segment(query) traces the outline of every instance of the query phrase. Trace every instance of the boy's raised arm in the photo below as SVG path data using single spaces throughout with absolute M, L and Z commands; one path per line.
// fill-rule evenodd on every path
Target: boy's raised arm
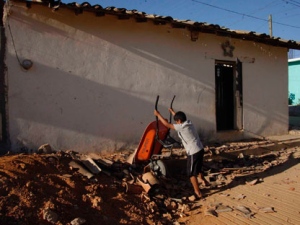
M 169 123 L 166 119 L 162 117 L 160 113 L 156 110 L 154 110 L 154 115 L 158 117 L 158 118 L 163 124 L 165 126 L 170 129 L 175 129 L 173 124 Z
M 174 116 L 175 114 L 174 110 L 171 108 L 169 108 L 169 112 Z

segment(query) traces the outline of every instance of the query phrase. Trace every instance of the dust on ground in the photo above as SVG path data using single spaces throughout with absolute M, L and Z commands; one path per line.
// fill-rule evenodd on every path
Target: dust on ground
M 61 225 L 98 224 L 190 224 L 190 221 L 195 221 L 195 217 L 205 216 L 204 202 L 195 200 L 192 189 L 188 179 L 185 175 L 184 156 L 181 148 L 173 151 L 175 156 L 174 160 L 182 163 L 173 164 L 170 171 L 171 177 L 162 177 L 157 175 L 159 186 L 152 186 L 145 182 L 146 188 L 141 185 L 142 176 L 145 171 L 145 167 L 135 167 L 125 162 L 132 152 L 126 151 L 98 156 L 90 155 L 96 163 L 99 159 L 106 160 L 111 164 L 98 163 L 102 170 L 98 173 L 89 176 L 70 164 L 78 153 L 67 151 L 44 152 L 28 154 L 9 154 L 0 156 L 0 224 L 31 225 L 37 224 L 41 225 L 54 224 Z M 212 185 L 201 189 L 208 196 L 238 184 L 243 178 L 243 182 L 258 182 L 252 179 L 253 175 L 264 172 L 269 169 L 285 163 L 291 152 L 299 151 L 298 143 L 294 145 L 278 145 L 272 142 L 255 140 L 246 142 L 238 142 L 206 147 L 205 161 L 204 165 L 206 174 Z

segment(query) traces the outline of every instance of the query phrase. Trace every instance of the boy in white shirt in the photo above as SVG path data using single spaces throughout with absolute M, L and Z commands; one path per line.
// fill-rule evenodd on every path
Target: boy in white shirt
M 164 118 L 161 115 L 157 110 L 154 110 L 154 115 L 158 117 L 158 118 L 164 125 L 170 129 L 173 129 L 177 131 L 179 136 L 186 151 L 187 155 L 187 174 L 190 179 L 192 185 L 194 189 L 195 194 L 198 199 L 202 198 L 202 194 L 200 190 L 197 178 L 198 175 L 200 179 L 205 186 L 209 186 L 210 185 L 203 175 L 202 169 L 203 163 L 204 150 L 203 145 L 195 128 L 191 121 L 186 119 L 185 113 L 180 111 L 175 113 L 171 107 L 169 110 L 174 117 L 175 124 L 171 124 Z

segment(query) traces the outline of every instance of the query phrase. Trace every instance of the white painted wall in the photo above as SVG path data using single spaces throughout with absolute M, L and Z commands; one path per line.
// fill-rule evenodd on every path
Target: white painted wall
M 138 23 L 133 20 L 119 20 L 113 16 L 97 17 L 92 13 L 85 12 L 77 17 L 72 10 L 62 9 L 55 12 L 44 6 L 33 5 L 31 9 L 27 9 L 24 4 L 14 3 L 6 22 L 7 47 L 8 87 L 9 132 L 13 150 L 16 150 L 23 146 L 34 149 L 45 143 L 51 144 L 54 148 L 63 150 L 70 149 L 78 151 L 112 151 L 136 147 L 147 124 L 154 120 L 153 112 L 156 96 L 160 94 L 159 110 L 169 119 L 168 108 L 173 95 L 177 95 L 173 105 L 175 110 L 183 110 L 196 125 L 204 140 L 222 139 L 222 134 L 216 134 L 215 115 L 215 91 L 214 68 L 215 60 L 235 60 L 237 56 L 243 60 L 244 118 L 245 135 L 252 134 L 263 136 L 288 133 L 287 86 L 287 50 L 256 43 L 204 34 L 200 34 L 198 41 L 192 43 L 188 30 L 172 28 L 168 25 L 157 26 L 151 22 Z M 220 44 L 229 39 L 235 47 L 234 58 L 224 57 Z M 15 52 L 21 60 L 30 59 L 34 64 L 30 70 L 25 71 L 20 67 Z M 249 58 L 255 58 L 255 63 L 249 63 Z

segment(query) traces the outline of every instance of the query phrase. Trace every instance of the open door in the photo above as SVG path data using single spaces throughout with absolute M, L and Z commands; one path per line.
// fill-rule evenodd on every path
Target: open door
M 236 126 L 235 126 L 237 130 L 242 130 L 243 128 L 243 91 L 242 72 L 242 64 L 239 59 L 237 59 L 236 64 L 236 76 L 235 83 L 236 83 L 235 87 L 235 91 L 236 113 Z
M 234 130 L 239 130 L 243 128 L 243 123 L 242 90 L 242 64 L 238 59 L 237 62 L 227 61 L 216 61 L 215 66 L 215 78 L 216 100 L 216 121 L 217 131 Z

